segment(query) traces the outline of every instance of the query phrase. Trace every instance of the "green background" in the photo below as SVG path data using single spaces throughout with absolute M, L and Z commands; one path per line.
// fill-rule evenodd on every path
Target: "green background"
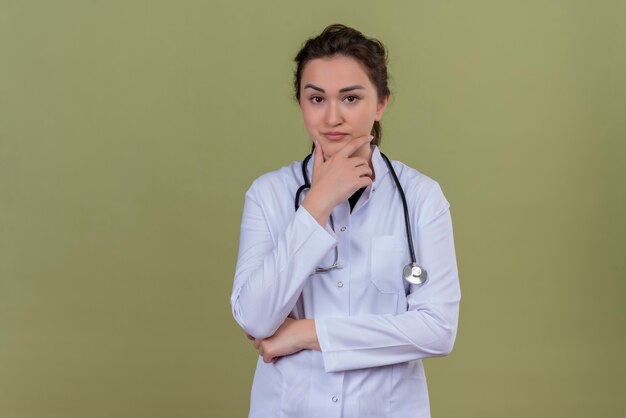
M 451 204 L 463 298 L 456 348 L 450 357 L 426 360 L 433 417 L 622 417 L 626 406 L 625 200 L 626 166 L 626 2 L 622 1 L 239 1 L 0 1 L 0 418 L 246 417 L 256 354 L 232 318 L 229 303 L 244 193 L 256 176 L 303 157 L 309 147 L 297 105 L 292 97 L 292 59 L 302 42 L 330 23 L 343 22 L 383 41 L 389 49 L 393 99 L 384 118 L 383 151 L 438 180 Z

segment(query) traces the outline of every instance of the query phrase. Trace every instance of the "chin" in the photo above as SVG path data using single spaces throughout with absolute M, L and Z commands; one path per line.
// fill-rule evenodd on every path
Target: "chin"
M 325 158 L 329 158 L 333 155 L 345 145 L 345 144 L 342 140 L 341 142 L 337 142 L 322 144 L 322 148 Z

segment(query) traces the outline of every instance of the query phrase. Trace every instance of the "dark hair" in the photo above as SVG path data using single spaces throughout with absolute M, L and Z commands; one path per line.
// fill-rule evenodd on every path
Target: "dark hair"
M 382 100 L 390 95 L 390 91 L 388 87 L 387 62 L 387 54 L 384 45 L 378 40 L 366 37 L 359 31 L 341 24 L 334 24 L 327 27 L 317 36 L 306 41 L 294 59 L 297 64 L 294 79 L 295 97 L 300 102 L 300 83 L 303 70 L 307 63 L 313 59 L 330 57 L 338 55 L 342 55 L 356 59 L 364 68 L 370 80 L 377 90 L 378 99 Z M 375 121 L 371 133 L 374 137 L 371 144 L 380 145 L 382 133 L 380 122 Z

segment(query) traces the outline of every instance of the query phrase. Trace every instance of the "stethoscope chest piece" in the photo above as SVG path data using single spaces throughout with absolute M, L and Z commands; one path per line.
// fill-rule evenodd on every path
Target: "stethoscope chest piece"
M 412 284 L 419 285 L 424 284 L 427 280 L 427 272 L 421 267 L 415 263 L 410 263 L 405 266 L 403 270 L 403 276 L 405 280 Z

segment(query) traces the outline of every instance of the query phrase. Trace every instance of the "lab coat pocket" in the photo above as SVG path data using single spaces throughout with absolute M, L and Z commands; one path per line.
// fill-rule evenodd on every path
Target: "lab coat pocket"
M 300 417 L 304 418 L 309 417 L 308 411 L 310 408 L 309 399 L 311 391 L 311 381 L 313 354 L 313 350 L 303 350 L 294 354 L 282 357 L 275 364 L 283 377 L 282 383 L 281 412 L 280 417 Z
M 406 256 L 406 241 L 403 237 L 395 235 L 388 236 L 380 236 L 372 238 L 370 259 L 371 273 L 370 277 L 372 282 L 381 293 L 388 293 L 405 294 L 404 283 L 402 273 L 404 265 L 407 263 Z

